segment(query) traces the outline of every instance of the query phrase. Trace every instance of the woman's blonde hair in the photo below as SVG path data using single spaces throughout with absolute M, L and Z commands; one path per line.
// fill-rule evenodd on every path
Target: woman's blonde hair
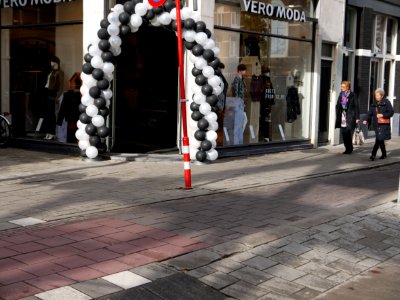
M 383 98 L 385 96 L 385 92 L 384 89 L 380 88 L 377 88 L 375 91 L 375 93 L 379 93 Z
M 340 83 L 346 85 L 350 90 L 351 86 L 351 82 L 349 81 L 342 81 L 342 83 Z

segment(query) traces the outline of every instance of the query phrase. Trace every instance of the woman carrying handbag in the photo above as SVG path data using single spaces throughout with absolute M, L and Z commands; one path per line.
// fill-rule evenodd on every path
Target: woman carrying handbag
M 375 101 L 371 105 L 369 111 L 367 115 L 367 120 L 363 120 L 363 124 L 367 124 L 371 125 L 371 120 L 374 129 L 376 137 L 375 141 L 370 158 L 371 161 L 374 161 L 379 147 L 382 154 L 380 159 L 385 159 L 387 156 L 385 145 L 385 140 L 391 140 L 391 131 L 390 118 L 393 116 L 394 112 L 393 108 L 389 100 L 385 96 L 385 92 L 382 88 L 375 89 Z

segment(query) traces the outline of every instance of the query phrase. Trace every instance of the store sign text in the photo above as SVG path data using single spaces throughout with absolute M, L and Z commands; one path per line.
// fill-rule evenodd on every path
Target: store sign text
M 242 11 L 262 15 L 269 17 L 272 17 L 289 21 L 294 21 L 305 22 L 306 20 L 305 12 L 290 8 L 290 7 L 277 6 L 272 4 L 267 4 L 262 2 L 251 0 L 242 0 L 241 5 Z
M 0 7 L 3 8 L 10 8 L 17 7 L 15 8 L 21 7 L 38 5 L 47 4 L 55 4 L 63 2 L 70 2 L 73 0 L 0 0 Z

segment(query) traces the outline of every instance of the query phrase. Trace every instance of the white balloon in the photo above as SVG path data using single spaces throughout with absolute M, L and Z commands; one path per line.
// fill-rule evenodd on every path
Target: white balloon
M 213 68 L 211 66 L 207 66 L 203 68 L 202 71 L 203 75 L 208 78 L 212 78 L 210 77 L 214 76 L 215 72 Z
M 115 12 L 110 12 L 107 17 L 107 19 L 111 25 L 112 24 L 118 25 L 120 24 L 119 17 L 119 13 Z
M 170 14 L 167 12 L 165 12 L 161 14 L 158 18 L 161 24 L 164 25 L 168 25 L 170 24 L 172 20 Z
M 207 33 L 202 32 L 198 32 L 197 34 L 196 32 L 195 40 L 198 44 L 203 45 L 207 42 L 208 38 L 206 34 Z
M 151 9 L 153 7 L 149 2 L 148 0 L 143 0 L 143 4 L 145 4 L 148 9 Z
M 209 125 L 207 129 L 211 131 L 217 131 L 219 127 L 218 123 L 216 122 L 212 122 L 210 123 L 209 124 Z
M 197 22 L 201 20 L 201 16 L 199 11 L 193 11 L 192 15 L 192 19 L 196 22 Z
M 157 16 L 155 17 L 150 21 L 151 25 L 157 27 L 161 25 L 161 24 Z
M 103 116 L 99 115 L 97 115 L 93 117 L 91 121 L 93 122 L 91 123 L 97 127 L 100 127 L 104 125 L 105 124 L 105 120 L 104 120 Z
M 84 140 L 80 140 L 78 144 L 79 148 L 82 150 L 86 150 L 90 145 L 89 141 Z
M 201 141 L 199 141 L 195 139 L 191 139 L 190 142 L 190 146 L 194 148 L 199 148 L 201 144 Z
M 207 115 L 211 112 L 211 108 L 210 104 L 209 104 L 206 102 L 205 102 L 201 104 L 199 108 L 200 113 L 204 114 L 202 115 Z
M 196 94 L 201 93 L 201 87 L 199 85 L 195 84 L 193 84 L 191 88 L 193 94 Z
M 197 58 L 192 52 L 188 52 L 190 53 L 189 56 L 189 60 L 194 64 L 196 62 Z
M 114 77 L 113 78 L 113 73 L 112 72 L 110 73 L 104 73 L 104 78 L 108 80 L 109 82 L 113 81 Z
M 189 127 L 193 130 L 198 130 L 197 123 L 198 122 L 192 119 L 190 119 L 189 122 Z
M 205 44 L 204 47 L 204 49 L 213 49 L 215 47 L 215 43 L 213 39 L 208 39 Z
M 110 51 L 114 56 L 118 56 L 120 55 L 122 51 L 120 47 L 116 48 L 111 48 Z
M 77 122 L 77 127 L 80 129 L 85 127 L 86 125 L 87 124 L 83 124 L 79 119 Z
M 217 114 L 214 112 L 213 112 L 209 113 L 209 114 L 205 116 L 205 118 L 209 123 L 216 122 L 218 118 Z
M 92 104 L 88 106 L 87 106 L 86 110 L 86 114 L 91 117 L 93 117 L 97 115 L 99 111 L 98 112 L 98 108 L 94 105 Z
M 212 146 L 212 148 L 216 148 L 217 147 L 217 143 L 214 139 L 212 142 L 211 140 Z
M 90 89 L 92 87 L 97 85 L 97 80 L 93 78 L 93 76 L 91 75 L 89 76 L 85 79 L 85 85 Z
M 111 103 L 110 99 L 106 99 L 106 106 L 108 109 Z
M 219 47 L 216 47 L 212 48 L 212 49 L 214 53 L 215 57 L 218 57 L 220 53 L 220 48 Z
M 189 149 L 190 153 L 190 159 L 192 160 L 196 160 L 196 154 L 198 150 L 198 149 L 194 147 L 190 147 Z
M 88 94 L 89 92 L 89 88 L 84 84 L 82 84 L 80 88 L 80 92 L 82 95 L 83 96 Z
M 109 38 L 109 42 L 112 48 L 113 47 L 120 47 L 122 43 L 122 41 L 120 37 L 118 36 L 112 36 Z
M 206 96 L 204 94 L 200 93 L 197 93 L 193 95 L 193 100 L 196 104 L 200 104 L 200 105 L 206 101 Z
M 107 31 L 111 36 L 115 36 L 119 34 L 120 30 L 118 25 L 114 24 L 110 24 L 107 28 Z
M 86 155 L 87 157 L 92 159 L 97 157 L 98 155 L 98 150 L 97 148 L 93 146 L 89 146 L 86 150 Z
M 207 159 L 211 161 L 213 161 L 217 159 L 218 157 L 218 152 L 214 149 L 212 149 L 206 152 L 207 154 Z
M 82 104 L 86 106 L 92 105 L 94 102 L 94 98 L 93 98 L 88 94 L 83 96 L 82 95 L 81 102 Z
M 131 24 L 128 24 L 128 25 L 130 28 L 132 33 L 134 33 L 138 31 L 139 29 L 139 27 L 136 27 Z
M 206 132 L 206 139 L 210 141 L 217 140 L 217 136 L 218 137 L 216 132 L 214 131 L 210 130 Z
M 220 86 L 215 86 L 217 87 L 213 87 L 213 94 L 217 95 L 217 96 L 221 94 L 223 91 L 222 87 Z
M 89 136 L 85 131 L 83 127 L 82 129 L 78 129 L 75 134 L 75 136 L 79 141 L 83 140 L 87 140 L 88 142 L 89 138 Z
M 91 65 L 95 68 L 102 68 L 104 63 L 101 57 L 99 56 L 94 56 L 91 60 Z
M 116 4 L 114 7 L 114 11 L 118 13 L 118 14 L 122 14 L 120 13 L 124 12 L 124 8 L 122 4 Z
M 208 84 L 209 84 L 213 87 L 215 87 L 220 86 L 220 85 L 222 82 L 219 76 L 213 75 L 215 76 L 210 77 L 208 80 Z
M 89 49 L 89 54 L 93 56 L 97 56 L 101 55 L 102 51 L 99 49 L 98 44 L 92 44 Z
M 176 20 L 176 8 L 174 8 L 170 11 L 170 15 L 172 20 Z
M 201 70 L 206 67 L 208 66 L 206 65 L 208 65 L 206 60 L 205 59 L 201 57 L 197 57 L 195 64 L 196 68 Z
M 135 27 L 139 27 L 141 26 L 143 21 L 141 17 L 140 16 L 136 14 L 132 14 L 130 18 L 130 24 Z
M 185 31 L 183 35 L 184 39 L 188 42 L 193 42 L 195 41 L 196 33 L 194 30 L 188 30 L 186 31 Z
M 191 8 L 189 7 L 183 7 L 181 10 L 181 19 L 183 20 L 187 20 L 185 19 L 191 18 L 193 12 Z
M 147 12 L 148 8 L 146 4 L 142 3 L 137 3 L 135 7 L 135 13 L 140 16 L 144 16 Z
M 112 91 L 110 89 L 106 89 L 108 90 L 105 90 L 101 92 L 103 97 L 107 100 L 107 99 L 111 99 L 113 95 Z
M 104 64 L 102 69 L 105 74 L 112 74 L 114 72 L 115 68 L 114 64 L 109 62 L 108 62 L 104 63 Z

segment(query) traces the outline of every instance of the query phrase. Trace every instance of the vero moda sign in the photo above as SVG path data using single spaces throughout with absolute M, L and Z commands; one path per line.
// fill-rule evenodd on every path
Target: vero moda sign
M 282 19 L 283 20 L 289 21 L 306 22 L 306 17 L 305 12 L 300 10 L 289 7 L 280 6 L 272 4 L 267 4 L 263 2 L 251 0 L 241 0 L 240 5 L 241 3 L 241 10 L 245 12 L 256 14 L 272 18 Z
M 29 6 L 42 5 L 51 4 L 55 4 L 65 2 L 70 2 L 74 0 L 0 0 L 0 8 L 15 8 Z

